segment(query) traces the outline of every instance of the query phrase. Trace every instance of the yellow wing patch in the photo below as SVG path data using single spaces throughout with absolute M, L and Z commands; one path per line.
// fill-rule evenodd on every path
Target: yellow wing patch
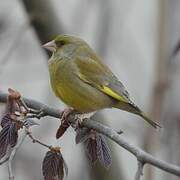
M 95 85 L 95 87 L 96 87 L 103 92 L 108 95 L 112 97 L 117 100 L 121 101 L 122 102 L 128 103 L 128 100 L 127 100 L 122 96 L 113 91 L 112 89 L 104 85 L 102 86 Z M 80 73 L 78 77 L 85 82 L 92 85 L 94 84 L 90 82 L 91 81 L 86 80 L 86 78 L 81 74 Z
M 113 91 L 113 90 L 106 86 L 103 86 L 103 88 L 101 90 L 108 95 L 116 99 L 117 100 L 127 103 L 128 101 L 123 97 Z

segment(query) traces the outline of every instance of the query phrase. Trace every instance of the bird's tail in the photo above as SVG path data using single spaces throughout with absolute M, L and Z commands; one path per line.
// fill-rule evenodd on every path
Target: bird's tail
M 145 113 L 138 108 L 135 104 L 131 103 L 125 103 L 127 104 L 123 103 L 125 104 L 118 103 L 118 105 L 116 105 L 116 108 L 118 108 L 132 113 L 140 116 L 151 125 L 155 128 L 161 127 L 159 124 L 152 120 L 148 117 L 147 117 Z
M 157 127 L 161 128 L 161 126 L 157 123 L 155 122 L 145 115 L 145 113 L 141 111 L 139 115 L 146 121 L 155 128 L 159 128 Z

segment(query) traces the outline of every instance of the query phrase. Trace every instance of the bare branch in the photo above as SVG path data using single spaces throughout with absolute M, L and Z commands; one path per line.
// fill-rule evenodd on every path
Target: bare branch
M 142 175 L 143 177 L 143 171 L 144 163 L 142 161 L 138 161 L 138 165 L 137 170 L 135 177 L 135 180 L 140 180 L 141 178 Z
M 32 141 L 33 143 L 37 143 L 49 149 L 53 148 L 51 147 L 53 146 L 50 146 L 44 143 L 33 137 L 32 133 L 27 129 L 27 131 L 26 129 L 27 134 Z
M 46 105 L 42 103 L 31 99 L 23 98 L 23 99 L 28 107 L 33 109 L 35 110 L 39 110 L 43 112 L 44 114 L 45 112 L 44 116 L 51 116 L 57 118 L 59 118 L 61 113 L 61 111 L 60 110 L 49 107 Z M 7 95 L 9 94 L 0 92 L 0 103 L 6 103 L 7 101 Z
M 23 133 L 21 138 L 13 149 L 12 152 L 11 152 L 9 157 L 7 158 L 8 162 L 8 166 L 9 180 L 14 180 L 14 178 L 12 168 L 12 162 L 16 154 L 16 153 L 22 144 L 25 139 L 27 135 L 26 131 L 24 130 L 26 129 L 23 129 Z
M 168 163 L 157 158 L 139 148 L 133 145 L 128 142 L 117 133 L 117 132 L 110 128 L 95 121 L 89 120 L 85 120 L 82 122 L 82 126 L 93 129 L 100 133 L 106 135 L 104 136 L 108 137 L 122 147 L 134 155 L 137 159 L 139 161 L 150 164 L 158 168 L 175 175 L 180 177 L 180 166 L 178 166 Z M 57 109 L 51 108 L 37 101 L 25 98 L 24 99 L 24 100 L 28 107 L 33 109 L 37 110 L 41 109 L 45 114 L 47 116 L 51 116 L 57 118 L 59 118 L 61 112 Z M 0 102 L 4 102 L 5 103 L 7 98 L 7 94 L 3 93 L 0 93 Z M 70 115 L 67 119 L 71 122 L 73 122 L 74 118 L 74 115 Z
M 9 157 L 6 157 L 5 159 L 0 162 L 0 167 L 2 165 L 9 160 Z

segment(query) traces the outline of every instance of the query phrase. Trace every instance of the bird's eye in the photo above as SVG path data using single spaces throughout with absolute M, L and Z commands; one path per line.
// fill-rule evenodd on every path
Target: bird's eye
M 65 45 L 65 41 L 60 40 L 62 41 L 57 41 L 56 44 L 58 47 L 63 47 L 61 46 Z

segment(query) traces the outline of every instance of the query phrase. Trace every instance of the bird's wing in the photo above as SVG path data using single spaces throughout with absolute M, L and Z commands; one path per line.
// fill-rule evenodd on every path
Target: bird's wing
M 111 71 L 109 68 L 100 61 L 96 61 L 91 58 L 85 58 L 79 57 L 75 59 L 78 70 L 78 74 L 77 74 L 80 79 L 86 83 L 87 83 L 93 86 L 109 96 L 117 100 L 122 101 L 126 103 L 130 103 L 131 102 L 128 93 L 123 85 Z

